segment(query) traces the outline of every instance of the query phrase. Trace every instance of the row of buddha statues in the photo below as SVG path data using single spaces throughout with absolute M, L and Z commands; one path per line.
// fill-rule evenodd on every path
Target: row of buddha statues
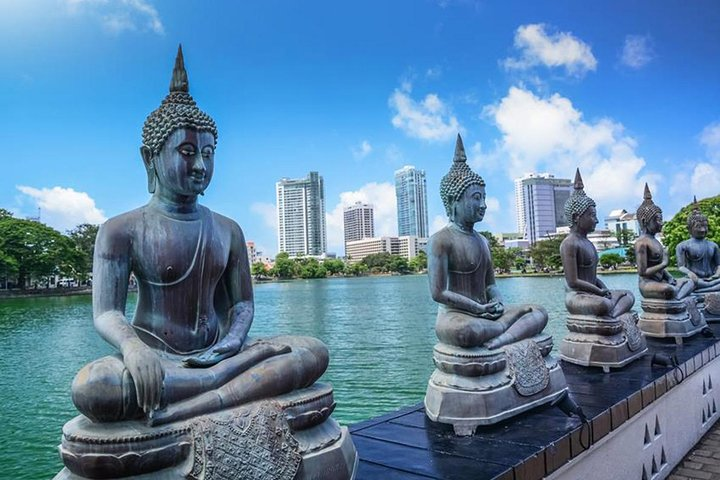
M 218 131 L 212 118 L 199 109 L 190 92 L 181 47 L 176 58 L 168 96 L 145 120 L 141 153 L 151 197 L 146 205 L 108 220 L 99 230 L 94 253 L 93 282 L 93 322 L 101 337 L 117 349 L 117 353 L 91 362 L 78 372 L 71 387 L 72 399 L 80 414 L 64 426 L 60 453 L 65 466 L 55 480 L 114 478 L 161 479 L 344 480 L 354 478 L 359 457 L 346 427 L 342 427 L 331 417 L 335 405 L 332 386 L 318 381 L 329 364 L 328 346 L 316 338 L 296 336 L 249 337 L 254 314 L 253 290 L 244 235 L 237 223 L 197 203 L 212 179 Z M 471 435 L 478 426 L 496 423 L 539 405 L 563 399 L 569 390 L 559 361 L 552 356 L 553 338 L 543 331 L 549 319 L 541 305 L 505 305 L 496 283 L 488 241 L 473 228 L 486 212 L 484 179 L 470 169 L 459 134 L 451 169 L 441 182 L 440 195 L 449 219 L 448 225 L 433 235 L 428 244 L 428 278 L 432 298 L 439 303 L 433 359 L 435 365 L 425 397 L 425 409 L 430 420 L 452 425 L 456 435 Z M 640 321 L 632 310 L 635 300 L 629 291 L 611 290 L 597 277 L 598 254 L 587 236 L 597 223 L 594 201 L 586 194 L 578 171 L 574 191 L 564 208 L 572 230 L 560 247 L 567 286 L 568 333 L 560 347 L 560 357 L 567 362 L 607 369 L 621 367 L 647 352 L 644 335 L 685 337 L 696 333 L 706 325 L 693 297 L 720 288 L 719 251 L 704 239 L 708 222 L 697 212 L 691 219 L 692 240 L 677 249 L 688 261 L 680 266 L 688 278 L 676 281 L 667 273 L 668 256 L 655 237 L 662 225 L 661 210 L 653 204 L 648 189 L 638 213 L 643 232 L 636 244 L 644 313 Z M 137 279 L 137 304 L 132 317 L 126 316 L 129 276 Z

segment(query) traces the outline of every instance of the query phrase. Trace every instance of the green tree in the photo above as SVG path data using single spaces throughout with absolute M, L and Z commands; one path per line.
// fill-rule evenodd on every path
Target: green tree
M 514 267 L 520 263 L 524 264 L 524 260 L 522 260 L 522 249 L 514 247 L 510 248 L 505 248 L 499 245 L 492 253 L 494 267 L 501 270 L 501 271 L 508 272 Z
M 635 265 L 636 263 L 636 259 L 635 246 L 633 245 L 629 245 L 631 246 L 628 246 L 625 252 L 625 258 L 630 264 Z
M 354 276 L 360 276 L 366 274 L 369 270 L 367 264 L 360 262 L 353 264 L 347 264 L 345 268 L 344 274 Z
M 304 279 L 321 278 L 325 278 L 327 273 L 325 268 L 317 259 L 313 258 L 307 258 L 296 261 L 299 267 L 299 276 Z
M 387 266 L 387 271 L 403 274 L 409 273 L 410 269 L 409 264 L 407 258 L 399 255 L 393 255 L 390 261 Z
M 412 270 L 417 272 L 427 270 L 427 256 L 426 252 L 421 250 L 418 254 L 409 261 L 409 266 Z
M 71 265 L 74 272 L 73 276 L 81 282 L 87 281 L 92 271 L 93 265 L 93 260 L 95 241 L 100 226 L 86 223 L 79 225 L 66 233 L 71 240 L 74 250 L 71 261 Z
M 694 207 L 692 202 L 681 209 L 671 220 L 664 224 L 663 231 L 664 238 L 663 243 L 667 247 L 670 258 L 670 265 L 676 265 L 676 247 L 681 242 L 691 237 L 687 227 L 687 220 Z M 716 243 L 720 243 L 720 195 L 698 201 L 699 208 L 704 215 L 708 217 L 708 233 L 707 238 Z
M 362 261 L 368 268 L 371 271 L 380 273 L 389 271 L 389 265 L 393 258 L 393 255 L 387 252 L 380 252 L 380 253 L 368 255 Z
M 342 273 L 345 269 L 345 263 L 340 259 L 325 259 L 323 262 L 323 266 L 329 275 L 336 275 Z
M 567 235 L 561 235 L 552 238 L 536 242 L 530 249 L 530 256 L 532 259 L 535 266 L 539 268 L 562 269 L 562 263 L 559 250 L 561 242 Z
M 617 232 L 616 237 L 619 245 L 623 247 L 627 247 L 637 237 L 633 231 L 625 227 Z
M 599 263 L 601 264 L 603 268 L 609 268 L 614 267 L 623 262 L 623 257 L 616 253 L 606 253 L 601 255 L 599 259 Z
M 253 263 L 251 267 L 251 273 L 254 278 L 259 278 L 267 274 L 267 270 L 266 265 L 262 262 L 258 261 L 258 262 Z
M 25 288 L 29 279 L 42 280 L 46 277 L 57 274 L 70 276 L 73 272 L 72 264 L 76 261 L 71 240 L 50 227 L 39 222 L 15 218 L 11 216 L 5 215 L 0 217 L 0 237 L 1 267 L 7 271 L 6 275 L 16 277 L 19 288 Z
M 274 267 L 270 270 L 270 274 L 281 279 L 291 279 L 297 275 L 297 264 L 289 258 L 289 254 L 285 252 L 281 252 L 276 255 Z

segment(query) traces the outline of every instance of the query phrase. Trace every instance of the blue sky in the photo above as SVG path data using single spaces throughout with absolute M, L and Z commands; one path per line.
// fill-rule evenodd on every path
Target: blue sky
M 10 171 L 0 178 L 0 206 L 22 216 L 35 215 L 40 205 L 43 220 L 62 231 L 84 221 L 96 223 L 147 202 L 148 196 L 139 150 L 143 120 L 166 95 L 178 42 L 183 44 L 192 96 L 218 123 L 219 138 L 214 179 L 201 203 L 236 220 L 259 248 L 272 255 L 277 249 L 274 222 L 275 182 L 282 177 L 301 177 L 316 169 L 325 179 L 330 251 L 342 253 L 342 206 L 360 200 L 375 204 L 377 234 L 397 234 L 392 172 L 408 163 L 427 171 L 431 232 L 445 222 L 437 186 L 450 165 L 456 132 L 462 132 L 471 165 L 487 180 L 489 212 L 477 228 L 506 232 L 516 230 L 512 179 L 532 170 L 570 179 L 579 165 L 589 195 L 596 199 L 601 217 L 617 207 L 633 210 L 641 203 L 643 183 L 648 181 L 667 219 L 692 198 L 720 194 L 720 3 L 713 1 L 522 1 L 418 0 L 345 2 L 273 1 L 214 2 L 155 0 L 0 0 L 0 136 Z

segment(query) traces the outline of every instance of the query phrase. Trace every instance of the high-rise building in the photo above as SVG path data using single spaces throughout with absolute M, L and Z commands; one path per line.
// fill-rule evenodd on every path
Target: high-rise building
M 354 205 L 344 208 L 343 219 L 344 217 L 344 235 L 345 247 L 347 250 L 347 242 L 354 241 L 374 237 L 374 221 L 373 206 L 357 201 Z
M 327 238 L 326 233 L 325 206 L 323 177 L 316 172 L 310 172 L 307 177 L 299 179 L 290 179 L 284 178 L 276 183 L 277 212 L 278 220 L 278 251 L 287 253 L 291 256 L 320 256 L 326 253 Z
M 572 192 L 572 182 L 568 179 L 560 179 L 546 173 L 537 174 L 531 173 L 515 180 L 515 194 L 518 231 L 531 245 L 544 238 L 550 233 L 555 233 L 557 228 L 570 225 L 564 213 L 564 205 Z
M 426 184 L 425 171 L 417 169 L 413 166 L 405 166 L 395 172 L 395 186 L 397 202 L 398 230 L 398 236 L 407 236 L 428 237 L 428 218 Z

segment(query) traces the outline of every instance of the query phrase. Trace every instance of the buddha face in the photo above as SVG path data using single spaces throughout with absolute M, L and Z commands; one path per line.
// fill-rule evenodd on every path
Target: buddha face
M 652 235 L 659 233 L 662 229 L 663 224 L 662 213 L 658 212 L 650 218 L 645 227 L 647 232 Z
M 454 213 L 454 222 L 460 224 L 475 224 L 483 219 L 487 207 L 485 201 L 486 195 L 484 187 L 479 185 L 470 185 L 464 192 L 459 199 L 455 201 L 453 209 Z
M 708 230 L 708 222 L 706 218 L 702 218 L 692 223 L 690 232 L 693 238 L 698 239 L 703 239 L 706 237 Z
M 575 223 L 578 231 L 588 233 L 594 231 L 598 221 L 596 213 L 596 208 L 591 205 L 581 214 L 577 218 Z
M 159 153 L 148 160 L 144 151 L 143 155 L 146 165 L 155 170 L 159 191 L 163 195 L 169 195 L 173 197 L 194 197 L 203 193 L 209 184 L 214 170 L 214 150 L 215 140 L 211 132 L 201 131 L 190 128 L 181 128 L 176 130 L 168 137 Z

